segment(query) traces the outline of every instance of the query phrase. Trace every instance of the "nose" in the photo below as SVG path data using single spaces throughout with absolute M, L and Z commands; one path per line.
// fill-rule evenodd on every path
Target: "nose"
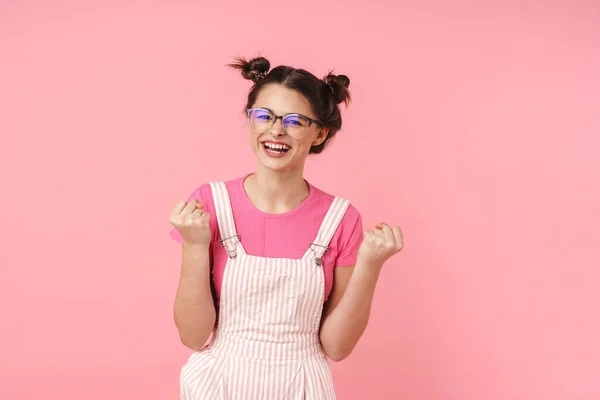
M 283 127 L 283 123 L 281 118 L 277 118 L 274 123 L 269 132 L 274 137 L 286 135 Z

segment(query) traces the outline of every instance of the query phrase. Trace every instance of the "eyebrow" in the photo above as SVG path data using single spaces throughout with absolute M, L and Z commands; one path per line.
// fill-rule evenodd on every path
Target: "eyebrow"
M 287 112 L 289 113 L 282 114 L 282 116 L 291 115 L 298 115 L 303 116 L 310 119 L 314 119 L 304 114 L 297 112 Z M 270 112 L 275 115 L 280 115 L 276 113 L 271 109 L 266 107 L 255 107 L 257 108 L 266 110 Z

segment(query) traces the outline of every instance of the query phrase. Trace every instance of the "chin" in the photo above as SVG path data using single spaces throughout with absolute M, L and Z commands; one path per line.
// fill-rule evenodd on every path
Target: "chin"
M 262 166 L 272 171 L 285 171 L 293 168 L 293 166 L 289 161 L 281 160 L 265 159 L 262 157 L 258 159 Z
M 299 160 L 295 159 L 293 154 L 280 158 L 273 158 L 263 153 L 263 150 L 259 148 L 256 155 L 260 164 L 265 168 L 272 171 L 277 172 L 289 171 L 297 166 Z

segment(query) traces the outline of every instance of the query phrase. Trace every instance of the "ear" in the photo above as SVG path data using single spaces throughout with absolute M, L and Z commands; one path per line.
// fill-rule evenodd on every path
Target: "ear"
M 317 136 L 313 142 L 312 141 L 312 146 L 317 146 L 323 143 L 327 137 L 329 132 L 329 128 L 320 128 L 318 132 Z

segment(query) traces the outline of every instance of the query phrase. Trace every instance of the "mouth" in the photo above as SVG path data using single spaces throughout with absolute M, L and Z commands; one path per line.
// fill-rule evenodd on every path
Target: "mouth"
M 266 142 L 262 142 L 261 144 L 266 153 L 270 155 L 277 156 L 281 156 L 288 152 L 291 148 L 290 146 L 282 143 L 277 143 L 268 141 Z

